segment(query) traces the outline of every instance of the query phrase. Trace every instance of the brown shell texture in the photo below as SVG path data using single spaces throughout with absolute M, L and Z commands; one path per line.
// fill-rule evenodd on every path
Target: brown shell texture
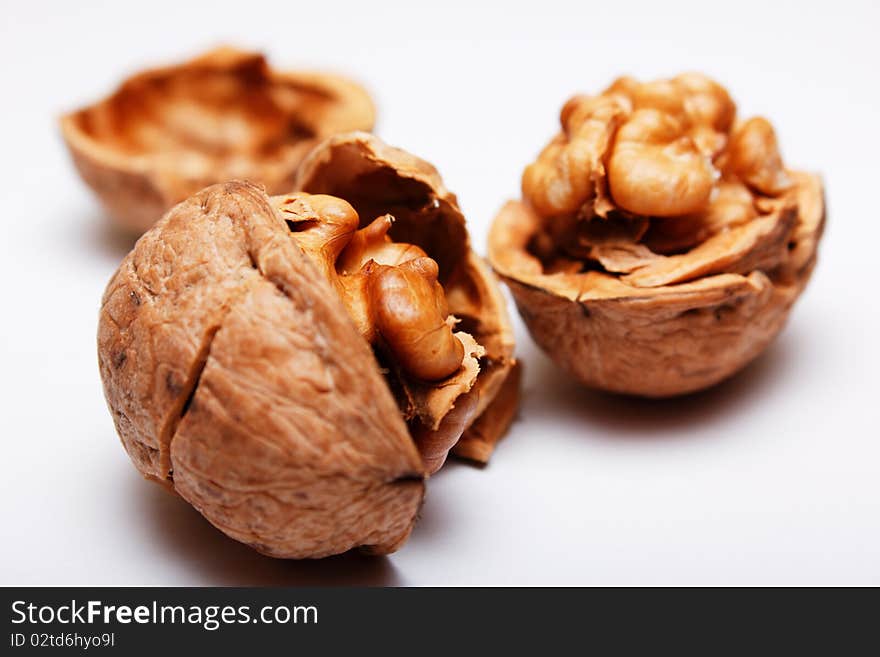
M 271 68 L 261 54 L 221 47 L 179 65 L 145 71 L 128 78 L 109 98 L 61 117 L 61 132 L 81 177 L 95 192 L 111 217 L 126 230 L 140 235 L 168 209 L 208 185 L 233 179 L 246 179 L 263 185 L 271 194 L 289 191 L 298 165 L 314 144 L 337 132 L 372 129 L 376 112 L 369 96 L 359 85 L 340 77 L 323 73 L 278 71 Z
M 515 368 L 513 331 L 502 294 L 490 268 L 471 250 L 464 218 L 454 194 L 447 190 L 434 166 L 365 132 L 355 132 L 333 136 L 314 149 L 303 162 L 294 187 L 299 191 L 334 196 L 350 202 L 363 222 L 387 214 L 396 218 L 389 234 L 394 240 L 417 245 L 437 262 L 450 314 L 459 320 L 457 328 L 472 337 L 482 351 L 472 383 L 464 370 L 459 375 L 429 387 L 403 379 L 396 387 L 403 411 L 430 473 L 440 468 L 450 450 L 458 456 L 486 464 L 498 440 L 503 436 L 514 416 L 519 400 L 519 369 Z
M 824 190 L 819 176 L 784 168 L 771 124 L 762 118 L 736 121 L 733 102 L 721 86 L 700 74 L 686 74 L 673 79 L 644 83 L 623 77 L 597 97 L 574 96 L 562 110 L 562 129 L 523 176 L 523 201 L 509 201 L 496 216 L 489 238 L 489 261 L 509 286 L 531 335 L 556 363 L 588 387 L 648 397 L 666 397 L 698 391 L 730 377 L 761 353 L 782 329 L 790 310 L 811 276 L 825 222 Z
M 296 193 L 302 207 L 353 208 L 343 198 L 354 200 L 363 221 L 395 211 L 395 240 L 421 244 L 440 265 L 440 280 L 465 353 L 461 368 L 442 381 L 417 381 L 402 375 L 395 363 L 380 361 L 363 336 L 320 260 L 298 240 L 298 225 L 280 210 L 286 197 L 270 197 L 257 185 L 237 181 L 211 186 L 174 207 L 139 240 L 109 283 L 103 299 L 98 330 L 99 365 L 108 404 L 125 449 L 140 472 L 182 496 L 224 533 L 270 556 L 290 558 L 321 557 L 359 547 L 378 554 L 395 550 L 409 537 L 423 498 L 426 476 L 440 468 L 452 448 L 463 457 L 484 463 L 512 420 L 519 400 L 519 368 L 515 366 L 511 325 L 494 274 L 470 250 L 462 214 L 432 167 L 361 132 L 332 139 L 314 153 L 297 184 L 303 188 L 330 186 L 341 198 Z M 331 155 L 341 146 L 347 155 L 341 163 Z M 308 224 L 322 217 L 297 217 Z
M 263 191 L 249 183 L 233 182 L 210 187 L 175 207 L 140 239 L 110 282 L 103 299 L 98 334 L 99 363 L 108 403 L 124 446 L 138 469 L 147 477 L 167 484 L 226 534 L 270 556 L 294 558 L 326 556 L 361 546 L 380 554 L 395 550 L 409 535 L 424 495 L 424 466 L 391 393 L 366 342 L 362 341 L 328 283 L 294 242 Z

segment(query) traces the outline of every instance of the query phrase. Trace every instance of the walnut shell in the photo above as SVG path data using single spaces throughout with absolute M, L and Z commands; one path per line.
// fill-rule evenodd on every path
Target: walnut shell
M 444 279 L 453 305 L 475 338 L 484 341 L 475 382 L 461 391 L 447 381 L 405 390 L 411 397 L 436 402 L 433 390 L 440 390 L 443 413 L 433 427 L 401 411 L 402 392 L 378 361 L 321 269 L 300 244 L 273 200 L 254 184 L 237 181 L 211 186 L 173 208 L 141 238 L 114 275 L 104 295 L 98 329 L 99 364 L 107 401 L 124 447 L 140 473 L 181 495 L 224 533 L 268 555 L 288 558 L 321 557 L 359 547 L 378 554 L 396 550 L 410 534 L 423 498 L 427 474 L 437 468 L 465 430 L 478 425 L 477 434 L 465 435 L 466 455 L 485 460 L 510 420 L 517 396 L 509 321 L 492 273 L 469 252 L 461 212 L 438 178 L 422 190 L 445 203 L 442 216 L 401 213 L 400 225 L 411 235 L 421 234 L 414 223 L 425 221 L 425 234 L 435 235 L 433 220 L 455 224 L 458 243 L 446 252 Z M 380 147 L 371 137 L 355 136 L 359 142 Z
M 819 176 L 784 169 L 772 125 L 761 117 L 735 122 L 735 106 L 724 88 L 701 74 L 685 74 L 672 79 L 643 83 L 623 77 L 598 96 L 574 96 L 561 111 L 562 130 L 523 173 L 523 201 L 510 201 L 499 212 L 489 234 L 489 261 L 509 286 L 522 316 L 535 341 L 562 367 L 587 386 L 609 391 L 651 397 L 667 397 L 704 389 L 732 375 L 761 353 L 782 328 L 792 306 L 810 278 L 825 220 L 824 190 Z
M 144 71 L 128 79 L 109 98 L 61 117 L 61 132 L 81 176 L 95 192 L 110 215 L 124 229 L 139 234 L 151 226 L 167 209 L 208 185 L 232 179 L 245 179 L 262 184 L 271 194 L 289 191 L 297 167 L 309 149 L 326 137 L 340 131 L 373 129 L 375 109 L 365 89 L 341 77 L 321 73 L 278 71 L 269 67 L 263 55 L 221 47 L 182 64 Z
M 715 273 L 682 283 L 639 288 L 625 283 L 615 274 L 597 271 L 578 273 L 545 273 L 542 264 L 530 251 L 529 245 L 541 222 L 530 206 L 517 201 L 508 202 L 497 215 L 489 236 L 489 260 L 511 290 L 519 311 L 534 340 L 556 363 L 586 385 L 609 391 L 651 397 L 667 397 L 704 389 L 732 375 L 761 353 L 782 328 L 793 304 L 807 284 L 816 260 L 816 248 L 824 226 L 825 208 L 821 180 L 814 174 L 792 173 L 797 181 L 796 206 L 785 209 L 786 221 L 794 221 L 782 244 L 788 253 L 783 264 L 771 271 L 747 267 L 736 273 Z
M 463 215 L 454 194 L 448 191 L 434 166 L 402 150 L 389 146 L 369 133 L 355 132 L 332 136 L 313 150 L 302 163 L 295 184 L 295 189 L 314 194 L 327 194 L 347 200 L 364 220 L 387 213 L 397 218 L 390 232 L 395 239 L 420 246 L 438 263 L 451 314 L 461 320 L 459 327 L 470 334 L 486 351 L 480 362 L 480 373 L 468 396 L 477 405 L 459 440 L 458 431 L 441 440 L 438 434 L 417 433 L 417 440 L 431 471 L 438 469 L 450 448 L 459 456 L 483 463 L 487 462 L 497 441 L 509 426 L 519 402 L 519 371 L 514 366 L 514 337 L 505 302 L 493 273 L 471 249 Z M 461 405 L 465 400 L 446 400 L 440 414 L 448 413 L 454 403 Z

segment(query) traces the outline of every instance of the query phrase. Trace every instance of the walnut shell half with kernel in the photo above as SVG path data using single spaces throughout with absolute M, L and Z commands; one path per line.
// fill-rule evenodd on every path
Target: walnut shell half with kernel
M 225 47 L 213 50 L 184 63 L 141 72 L 123 82 L 113 94 L 99 102 L 61 117 L 61 132 L 81 177 L 95 192 L 112 219 L 128 232 L 143 233 L 168 209 L 208 185 L 233 179 L 246 179 L 262 185 L 272 194 L 290 190 L 297 166 L 312 147 L 325 138 L 340 131 L 371 130 L 376 116 L 373 104 L 364 88 L 339 76 L 315 72 L 279 71 L 270 67 L 262 54 Z
M 483 350 L 478 362 L 479 374 L 463 396 L 455 396 L 449 385 L 429 394 L 404 379 L 399 387 L 401 404 L 431 471 L 439 468 L 451 446 L 454 455 L 480 463 L 487 463 L 497 442 L 511 423 L 519 403 L 520 366 L 514 357 L 514 337 L 505 302 L 495 277 L 484 261 L 471 250 L 465 220 L 454 194 L 448 191 L 434 166 L 402 150 L 389 146 L 373 136 L 362 131 L 332 136 L 313 150 L 302 163 L 295 184 L 295 189 L 313 194 L 327 194 L 344 199 L 352 205 L 363 222 L 378 216 L 393 216 L 388 234 L 394 241 L 408 243 L 425 251 L 438 265 L 438 279 L 444 290 L 450 316 L 456 318 L 456 328 L 467 333 Z M 454 404 L 461 410 L 465 403 L 474 405 L 470 419 L 463 423 L 463 433 L 448 430 Z
M 338 196 L 300 192 L 270 198 L 252 183 L 234 181 L 209 187 L 173 208 L 141 238 L 111 280 L 103 298 L 98 331 L 99 362 L 106 398 L 124 447 L 140 473 L 182 496 L 223 532 L 267 555 L 286 558 L 322 557 L 356 548 L 383 554 L 396 550 L 410 534 L 423 498 L 427 476 L 441 466 L 450 448 L 460 442 L 465 456 L 486 457 L 515 410 L 517 382 L 509 320 L 490 270 L 471 257 L 460 211 L 437 177 L 419 181 L 425 204 L 398 208 L 389 202 L 372 221 Z M 437 223 L 448 226 L 448 246 L 427 243 L 439 236 Z M 387 184 L 393 188 L 394 163 L 385 160 Z M 401 169 L 400 180 L 413 180 Z
M 645 83 L 622 77 L 599 96 L 574 96 L 561 111 L 562 130 L 523 173 L 523 201 L 509 201 L 496 216 L 489 238 L 489 261 L 510 288 L 522 316 L 535 341 L 562 367 L 587 386 L 609 391 L 649 397 L 667 397 L 702 390 L 734 374 L 762 352 L 783 327 L 792 306 L 810 279 L 825 221 L 824 186 L 817 175 L 789 170 L 783 165 L 772 126 L 762 117 L 737 122 L 735 105 L 722 86 L 699 74 L 685 74 L 672 79 Z

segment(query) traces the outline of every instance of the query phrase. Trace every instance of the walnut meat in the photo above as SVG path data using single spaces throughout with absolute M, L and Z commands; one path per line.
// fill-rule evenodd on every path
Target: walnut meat
M 447 190 L 434 166 L 402 150 L 388 146 L 375 137 L 359 131 L 329 138 L 309 154 L 299 170 L 295 189 L 313 194 L 327 194 L 344 199 L 358 212 L 362 227 L 374 217 L 380 217 L 379 223 L 374 219 L 363 232 L 378 228 L 392 241 L 411 245 L 411 249 L 425 253 L 436 263 L 436 279 L 443 288 L 449 317 L 453 317 L 456 329 L 479 346 L 479 373 L 470 384 L 461 378 L 428 387 L 406 376 L 399 377 L 398 394 L 401 406 L 430 471 L 440 468 L 451 445 L 455 455 L 486 464 L 497 442 L 512 420 L 518 404 L 520 371 L 513 356 L 514 342 L 505 302 L 490 268 L 471 250 L 464 219 L 454 194 Z
M 128 231 L 141 234 L 168 209 L 211 183 L 240 178 L 263 184 L 272 194 L 290 190 L 295 171 L 304 156 L 317 142 L 337 132 L 372 129 L 375 109 L 368 95 L 360 86 L 334 75 L 273 70 L 261 54 L 221 47 L 180 65 L 145 71 L 126 80 L 111 96 L 93 105 L 68 114 L 61 119 L 62 134 L 81 176 L 98 196 L 110 215 Z
M 705 76 L 687 73 L 676 78 L 644 83 L 623 77 L 597 96 L 574 96 L 561 111 L 562 130 L 525 171 L 522 180 L 523 200 L 506 203 L 494 221 L 489 240 L 489 261 L 508 284 L 533 338 L 557 363 L 591 388 L 662 398 L 699 390 L 729 377 L 762 352 L 783 327 L 791 307 L 809 280 L 825 220 L 824 190 L 819 176 L 785 168 L 771 123 L 760 117 L 740 121 L 727 90 Z
M 427 476 L 441 466 L 449 449 L 459 444 L 462 455 L 484 461 L 511 419 L 518 397 L 510 324 L 493 276 L 469 250 L 463 217 L 433 168 L 360 132 L 318 147 L 300 187 L 347 179 L 356 191 L 366 170 L 382 172 L 369 180 L 367 198 L 298 192 L 270 198 L 253 183 L 231 182 L 209 187 L 173 208 L 141 238 L 112 279 L 103 298 L 98 335 L 99 364 L 107 400 L 125 449 L 140 472 L 182 496 L 224 533 L 268 555 L 287 558 L 320 557 L 359 547 L 378 553 L 392 552 L 407 539 L 421 504 Z M 343 144 L 354 149 L 344 162 L 319 156 Z M 406 206 L 397 205 L 403 188 L 410 190 Z

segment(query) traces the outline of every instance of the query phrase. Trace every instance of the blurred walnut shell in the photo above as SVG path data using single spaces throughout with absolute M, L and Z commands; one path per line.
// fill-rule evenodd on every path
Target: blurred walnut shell
M 650 397 L 666 397 L 701 390 L 731 376 L 762 352 L 783 327 L 793 303 L 802 292 L 812 272 L 825 219 L 825 206 L 821 179 L 813 174 L 789 172 L 796 184 L 765 217 L 725 236 L 724 262 L 716 260 L 718 243 L 680 255 L 681 268 L 704 271 L 681 282 L 669 275 L 670 283 L 639 287 L 625 277 L 605 271 L 547 272 L 531 248 L 542 222 L 533 209 L 520 201 L 508 202 L 497 215 L 489 237 L 489 260 L 510 288 L 520 312 L 534 339 L 558 365 L 588 386 L 610 391 Z M 774 265 L 766 269 L 761 260 L 766 257 Z
M 396 226 L 413 239 L 457 238 L 439 245 L 450 305 L 485 348 L 479 378 L 466 393 L 449 401 L 451 423 L 425 428 L 402 412 L 400 396 L 333 290 L 264 191 L 251 183 L 234 181 L 209 187 L 173 208 L 141 238 L 114 275 L 104 295 L 98 330 L 99 365 L 107 400 L 124 447 L 140 473 L 181 495 L 224 533 L 268 555 L 287 558 L 321 557 L 358 547 L 380 554 L 395 551 L 410 534 L 424 495 L 426 475 L 437 468 L 461 435 L 463 455 L 484 460 L 512 417 L 518 399 L 509 320 L 492 274 L 469 251 L 461 212 L 430 166 L 365 136 L 354 135 L 349 142 L 333 142 L 318 153 L 344 143 L 367 148 L 384 180 L 370 200 L 392 206 L 398 184 L 412 192 Z M 300 184 L 308 186 L 327 180 L 337 167 L 314 156 Z
M 373 129 L 374 107 L 364 88 L 343 78 L 322 73 L 278 71 L 269 67 L 263 55 L 221 47 L 182 64 L 144 71 L 126 80 L 111 96 L 93 105 L 65 115 L 61 120 L 61 132 L 82 178 L 93 189 L 112 218 L 127 231 L 140 234 L 152 225 L 167 209 L 212 183 L 243 178 L 261 184 L 272 194 L 290 190 L 295 171 L 305 154 L 318 142 L 336 132 Z

